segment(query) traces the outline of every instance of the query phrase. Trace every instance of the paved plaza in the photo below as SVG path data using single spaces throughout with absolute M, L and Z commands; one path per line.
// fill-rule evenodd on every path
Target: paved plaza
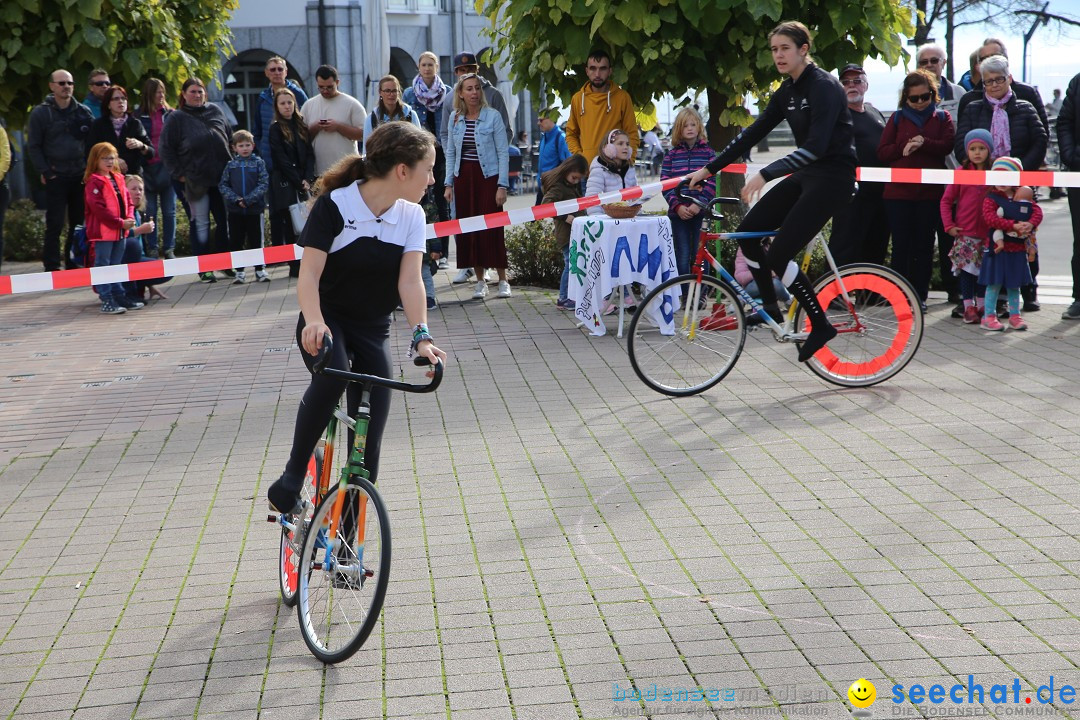
M 380 624 L 361 652 L 338 667 L 323 667 L 305 649 L 294 612 L 280 604 L 276 578 L 278 528 L 266 523 L 265 490 L 284 465 L 306 374 L 294 343 L 295 287 L 278 267 L 270 284 L 202 284 L 180 277 L 165 287 L 170 299 L 121 317 L 102 316 L 89 289 L 0 298 L 0 664 L 0 718 L 399 718 L 473 720 L 647 717 L 850 717 L 847 688 L 860 677 L 877 685 L 874 718 L 1045 711 L 1036 689 L 1053 684 L 1054 715 L 1074 716 L 1065 687 L 1080 685 L 1080 461 L 1080 324 L 1060 321 L 1061 304 L 1029 315 L 1030 331 L 992 335 L 950 319 L 944 299 L 932 300 L 925 338 L 915 361 L 896 379 L 871 389 L 845 390 L 827 385 L 795 362 L 795 349 L 754 331 L 735 371 L 720 386 L 698 397 L 674 401 L 648 391 L 631 371 L 622 339 L 586 337 L 548 290 L 516 288 L 513 299 L 479 302 L 442 272 L 431 330 L 452 358 L 436 395 L 397 397 L 384 444 L 380 487 L 391 509 L 394 554 L 390 588 Z M 944 686 L 944 703 L 893 704 L 896 685 Z M 395 360 L 404 366 L 408 328 L 395 327 Z M 986 691 L 969 704 L 969 676 Z

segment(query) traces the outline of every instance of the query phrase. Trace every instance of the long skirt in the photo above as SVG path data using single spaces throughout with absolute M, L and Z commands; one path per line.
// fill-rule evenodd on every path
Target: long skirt
M 495 202 L 498 185 L 498 175 L 484 178 L 479 161 L 461 161 L 458 175 L 454 180 L 454 196 L 457 219 L 498 212 L 502 209 Z M 508 267 L 503 227 L 475 232 L 456 235 L 457 251 L 457 268 L 481 267 L 499 269 Z

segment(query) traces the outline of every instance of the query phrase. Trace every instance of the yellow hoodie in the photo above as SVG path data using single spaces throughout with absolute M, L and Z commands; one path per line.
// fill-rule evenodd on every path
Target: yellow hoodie
M 569 152 L 583 155 L 590 163 L 597 156 L 600 144 L 608 132 L 617 128 L 627 133 L 632 151 L 631 162 L 635 156 L 639 143 L 635 111 L 632 101 L 628 93 L 612 81 L 609 91 L 599 92 L 593 91 L 589 82 L 573 96 L 565 132 Z

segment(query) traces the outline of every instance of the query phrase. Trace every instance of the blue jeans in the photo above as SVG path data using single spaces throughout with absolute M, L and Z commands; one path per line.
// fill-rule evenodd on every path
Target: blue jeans
M 155 255 L 159 248 L 159 229 L 161 234 L 161 253 L 175 249 L 176 219 L 176 194 L 168 171 L 163 163 L 156 163 L 145 167 L 145 185 L 146 219 L 154 219 L 156 226 L 155 231 L 145 236 L 146 251 Z M 161 223 L 157 226 L 157 215 L 159 207 L 161 211 Z
M 426 297 L 432 299 L 436 296 L 432 273 L 430 267 L 430 255 L 425 252 L 422 262 L 422 278 L 425 289 Z
M 141 236 L 130 235 L 124 242 L 124 249 L 121 262 L 125 264 L 132 264 L 141 262 L 143 258 L 143 249 Z M 133 300 L 140 299 L 142 294 L 136 281 L 121 283 L 123 290 L 127 297 Z
M 94 242 L 95 257 L 94 262 L 94 268 L 118 265 L 122 263 L 126 242 L 122 240 L 118 241 L 99 241 Z M 126 294 L 122 283 L 108 283 L 92 286 L 103 302 L 121 298 Z
M 773 285 L 776 296 L 778 300 L 785 302 L 789 301 L 791 297 L 789 291 L 783 285 L 779 278 L 773 277 Z M 749 295 L 756 299 L 760 299 L 761 295 L 756 281 L 751 280 L 744 288 Z
M 569 272 L 570 254 L 570 246 L 568 244 L 562 248 L 562 253 L 564 265 L 560 280 L 559 295 L 559 301 L 565 301 L 568 297 L 568 286 L 570 271 Z
M 223 199 L 217 187 L 211 187 L 206 190 L 206 194 L 197 200 L 188 199 L 191 215 L 191 246 L 193 254 L 198 256 L 215 252 L 227 252 L 229 248 L 227 224 L 227 216 Z M 215 248 L 210 247 L 210 217 L 212 213 L 216 224 L 215 239 Z
M 668 215 L 671 222 L 676 263 L 678 274 L 682 275 L 690 272 L 690 266 L 694 259 L 700 238 L 700 233 L 704 219 L 704 215 L 699 213 L 690 220 L 683 220 L 676 216 Z

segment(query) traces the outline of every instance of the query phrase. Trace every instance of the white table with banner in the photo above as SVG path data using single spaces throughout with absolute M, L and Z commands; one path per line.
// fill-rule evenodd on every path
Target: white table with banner
M 619 309 L 618 338 L 623 336 L 624 310 L 621 291 L 612 293 L 616 288 L 638 282 L 647 292 L 677 274 L 670 221 L 666 216 L 645 215 L 629 219 L 614 219 L 604 215 L 577 217 L 573 222 L 570 243 L 570 271 L 568 295 L 576 304 L 575 317 L 595 335 L 605 335 L 607 330 L 602 317 L 608 294 Z M 656 311 L 650 320 L 662 328 L 673 328 L 671 317 Z M 678 307 L 678 298 L 674 296 L 672 306 Z

